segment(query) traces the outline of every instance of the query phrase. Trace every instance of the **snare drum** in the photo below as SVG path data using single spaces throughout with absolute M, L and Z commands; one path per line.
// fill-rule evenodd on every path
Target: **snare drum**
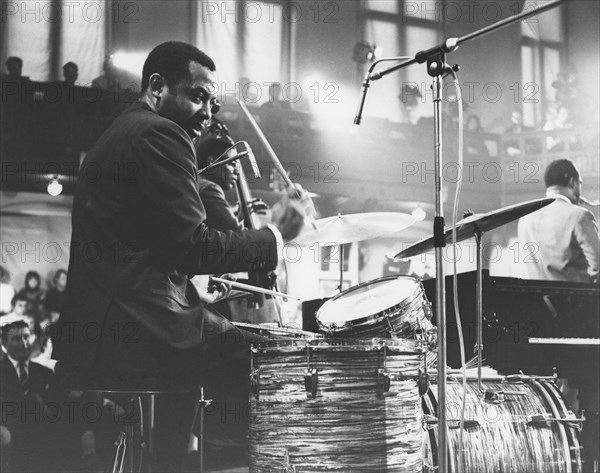
M 369 338 L 373 337 L 386 338 L 419 338 L 433 331 L 434 327 L 431 322 L 432 313 L 422 285 L 418 279 L 408 276 L 388 276 L 363 283 L 348 289 L 337 295 L 323 305 L 316 314 L 317 321 L 322 331 L 336 337 Z
M 477 380 L 468 379 L 467 384 L 465 415 L 465 429 L 463 435 L 463 472 L 510 473 L 580 473 L 582 469 L 582 446 L 578 420 L 568 410 L 559 390 L 553 381 L 547 379 L 533 378 L 523 382 L 503 382 L 499 376 L 497 380 L 485 380 L 481 389 L 488 390 L 490 400 L 483 400 L 483 395 L 478 392 Z M 449 472 L 458 472 L 458 462 L 462 383 L 461 379 L 447 382 L 447 411 L 449 462 Z M 437 427 L 435 417 L 437 406 L 437 385 L 433 385 L 423 399 L 424 425 L 429 425 L 423 441 L 424 472 L 438 472 Z M 570 424 L 568 418 L 574 420 Z
M 422 430 L 420 401 L 418 385 L 418 369 L 422 362 L 420 343 L 412 340 L 369 340 L 324 339 L 320 340 L 294 340 L 265 342 L 253 347 L 252 354 L 250 417 L 250 473 L 293 472 L 422 472 L 421 443 Z

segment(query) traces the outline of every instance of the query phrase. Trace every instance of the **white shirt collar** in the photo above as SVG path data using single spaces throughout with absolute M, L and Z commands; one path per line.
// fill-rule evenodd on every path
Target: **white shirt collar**
M 9 355 L 7 354 L 8 359 L 10 360 L 13 365 L 15 369 L 18 373 L 18 366 L 20 362 L 16 360 Z M 29 360 L 27 360 L 24 362 L 26 371 L 28 372 L 29 368 Z
M 562 200 L 572 205 L 574 205 L 573 204 L 569 198 L 555 191 L 548 189 L 546 193 L 546 197 L 553 198 Z

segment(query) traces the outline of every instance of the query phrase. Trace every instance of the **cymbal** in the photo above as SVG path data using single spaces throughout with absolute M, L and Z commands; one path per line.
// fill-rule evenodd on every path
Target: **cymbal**
M 553 202 L 555 198 L 544 198 L 525 202 L 506 207 L 483 214 L 475 214 L 465 218 L 457 222 L 456 231 L 456 243 L 469 239 L 477 233 L 484 233 L 510 222 L 530 213 L 540 209 Z M 394 259 L 406 258 L 418 255 L 428 251 L 434 248 L 434 238 L 431 236 L 427 238 L 419 241 L 394 256 Z M 450 228 L 445 233 L 445 239 L 446 243 L 452 242 L 452 229 Z
M 323 247 L 363 241 L 396 233 L 408 227 L 414 223 L 414 218 L 408 214 L 388 212 L 375 212 L 369 213 L 341 215 L 320 219 L 316 221 L 318 229 L 300 235 L 287 245 L 309 246 L 317 244 Z

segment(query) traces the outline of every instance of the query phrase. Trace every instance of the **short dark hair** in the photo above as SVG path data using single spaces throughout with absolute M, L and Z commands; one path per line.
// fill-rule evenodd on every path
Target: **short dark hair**
M 546 188 L 557 185 L 560 186 L 568 186 L 569 182 L 572 178 L 579 180 L 580 176 L 578 171 L 573 162 L 568 159 L 559 159 L 551 162 L 546 168 L 544 178 Z
M 6 344 L 8 340 L 8 335 L 10 331 L 17 330 L 22 330 L 30 328 L 28 323 L 22 320 L 17 321 L 13 322 L 2 327 L 1 334 L 1 340 L 3 345 L 7 345 Z
M 73 67 L 78 70 L 78 67 L 76 63 L 72 62 L 68 62 L 63 65 L 63 70 L 69 67 Z
M 21 66 L 23 65 L 23 61 L 20 57 L 12 56 L 10 57 L 8 57 L 6 61 L 6 65 L 8 65 L 10 63 L 17 63 Z
M 196 154 L 199 168 L 203 168 L 209 165 L 209 157 L 218 157 L 232 146 L 228 141 L 218 138 L 207 138 L 209 139 L 202 140 L 196 149 Z
M 53 281 L 57 281 L 61 275 L 62 274 L 68 275 L 66 270 L 61 268 L 56 271 L 53 277 Z
M 14 307 L 18 301 L 24 301 L 28 303 L 29 301 L 27 297 L 22 293 L 18 293 L 12 298 L 11 303 L 12 307 L 14 308 Z
M 170 88 L 182 80 L 189 77 L 189 66 L 190 62 L 197 62 L 206 67 L 211 71 L 215 71 L 216 67 L 214 61 L 206 54 L 191 44 L 174 41 L 161 43 L 151 51 L 144 64 L 143 69 L 141 87 L 143 92 L 148 88 L 150 76 L 155 73 L 162 75 Z

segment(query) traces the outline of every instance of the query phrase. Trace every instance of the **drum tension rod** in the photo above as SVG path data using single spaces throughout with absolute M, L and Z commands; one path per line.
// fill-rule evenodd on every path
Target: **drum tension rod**
M 304 375 L 304 384 L 306 393 L 308 399 L 315 399 L 317 394 L 318 386 L 318 370 L 315 368 L 311 368 L 311 356 L 310 347 L 309 345 L 306 346 L 307 366 Z
M 562 418 L 554 418 L 547 414 L 537 414 L 529 416 L 527 423 L 527 425 L 538 427 L 549 427 L 551 423 L 563 423 L 568 425 L 578 430 L 582 430 L 582 425 L 586 420 L 582 412 L 582 417 L 578 418 L 573 416 Z

